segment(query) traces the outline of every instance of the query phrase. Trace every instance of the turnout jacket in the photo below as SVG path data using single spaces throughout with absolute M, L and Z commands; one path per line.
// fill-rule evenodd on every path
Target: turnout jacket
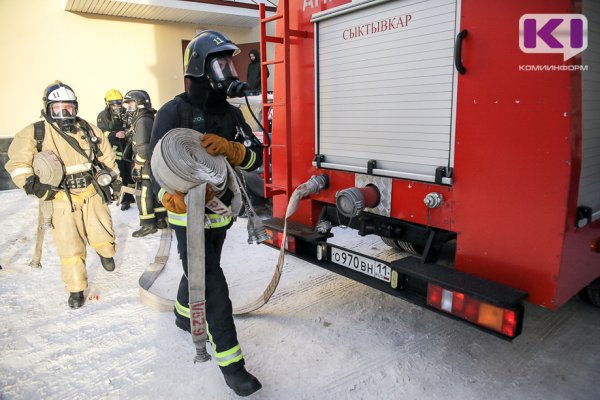
M 33 174 L 33 157 L 37 153 L 36 142 L 34 135 L 34 124 L 31 124 L 16 134 L 8 150 L 9 159 L 5 166 L 15 184 L 20 188 L 24 186 L 26 179 Z M 62 161 L 66 175 L 89 171 L 93 174 L 91 162 L 71 146 L 52 125 L 44 120 L 44 127 L 45 133 L 41 151 L 52 151 Z M 97 126 L 88 124 L 93 135 L 97 137 L 98 155 L 97 160 L 119 175 L 119 171 L 115 161 L 115 155 L 108 141 Z M 92 158 L 93 152 L 89 143 L 85 138 L 85 133 L 77 122 L 75 132 L 67 135 L 75 139 L 83 151 Z M 71 189 L 75 193 L 86 189 Z
M 154 120 L 153 112 L 148 111 L 144 111 L 139 115 L 137 116 L 132 123 L 133 130 L 132 143 L 133 149 L 135 156 L 135 164 L 142 167 L 149 167 L 149 146 Z
M 124 130 L 124 125 L 122 120 L 114 117 L 111 113 L 110 109 L 108 107 L 98 114 L 97 121 L 97 127 L 103 131 L 105 135 L 108 139 L 111 145 L 115 146 L 119 146 L 120 148 L 124 148 L 126 143 L 126 138 L 118 138 L 114 135 L 118 132 Z

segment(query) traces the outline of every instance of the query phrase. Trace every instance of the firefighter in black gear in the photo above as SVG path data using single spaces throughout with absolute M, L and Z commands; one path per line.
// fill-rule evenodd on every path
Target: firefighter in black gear
M 152 107 L 150 98 L 147 92 L 143 90 L 132 90 L 126 93 L 123 102 L 124 109 L 131 121 L 131 140 L 134 157 L 134 165 L 132 173 L 132 177 L 142 193 L 136 199 L 139 211 L 141 228 L 133 233 L 132 237 L 142 237 L 154 233 L 159 229 L 166 228 L 166 210 L 158 201 L 153 191 L 150 176 L 150 161 L 148 145 L 150 140 L 154 118 L 155 111 Z
M 202 31 L 187 46 L 184 57 L 186 91 L 164 105 L 157 113 L 150 144 L 151 152 L 159 140 L 172 128 L 191 128 L 205 134 L 201 143 L 211 155 L 223 154 L 232 165 L 247 170 L 254 170 L 262 164 L 262 148 L 260 143 L 253 135 L 240 110 L 230 105 L 225 98 L 243 95 L 246 85 L 238 80 L 231 59 L 232 55 L 239 53 L 239 49 L 221 33 L 214 31 Z M 206 315 L 208 335 L 214 351 L 214 355 L 228 386 L 241 396 L 251 395 L 262 387 L 259 381 L 244 368 L 245 361 L 237 337 L 226 279 L 220 264 L 221 253 L 226 234 L 233 221 L 231 216 L 222 216 L 206 209 L 205 236 L 205 251 Z M 180 282 L 175 308 L 176 324 L 179 328 L 190 331 L 190 316 L 187 271 L 187 242 L 186 238 L 187 210 L 183 194 L 177 192 L 173 194 L 167 193 L 155 183 L 154 189 L 167 209 L 169 224 L 175 231 L 178 243 L 178 249 L 184 272 Z M 219 199 L 229 207 L 234 194 L 228 189 Z M 215 196 L 211 191 L 207 191 L 207 200 Z
M 108 139 L 116 155 L 116 160 L 122 179 L 123 185 L 133 187 L 133 181 L 131 177 L 131 164 L 125 158 L 124 152 L 126 148 L 127 140 L 125 133 L 125 127 L 123 122 L 122 95 L 117 89 L 110 89 L 106 94 L 104 99 L 106 105 L 105 109 L 98 114 L 97 121 L 97 125 L 103 132 Z M 123 197 L 121 204 L 121 210 L 126 210 L 130 208 L 130 203 L 135 201 L 133 195 L 126 193 Z

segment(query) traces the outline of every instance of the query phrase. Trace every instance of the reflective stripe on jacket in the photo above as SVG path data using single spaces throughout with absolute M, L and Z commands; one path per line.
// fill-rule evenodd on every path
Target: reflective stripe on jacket
M 204 229 L 219 228 L 224 227 L 228 225 L 232 222 L 233 218 L 232 216 L 224 216 L 218 214 L 210 213 L 205 214 Z M 170 224 L 178 226 L 187 227 L 187 213 L 182 214 L 178 214 L 167 210 L 167 214 L 168 220 Z

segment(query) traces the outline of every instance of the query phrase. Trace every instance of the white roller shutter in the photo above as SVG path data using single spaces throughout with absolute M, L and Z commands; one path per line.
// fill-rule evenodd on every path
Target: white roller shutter
M 453 167 L 454 123 L 456 88 L 456 71 L 454 67 L 454 43 L 457 32 L 457 0 L 373 0 L 353 3 L 315 15 L 316 111 L 317 159 L 322 167 L 367 173 L 371 164 L 373 174 L 434 182 L 437 167 Z M 445 178 L 443 183 L 451 183 L 451 179 Z
M 582 64 L 587 65 L 588 70 L 583 72 L 583 113 L 582 162 L 579 189 L 578 205 L 592 208 L 592 220 L 600 219 L 600 48 L 600 3 L 589 0 L 585 0 L 583 4 L 583 13 L 588 19 L 588 40 L 589 46 L 582 54 Z

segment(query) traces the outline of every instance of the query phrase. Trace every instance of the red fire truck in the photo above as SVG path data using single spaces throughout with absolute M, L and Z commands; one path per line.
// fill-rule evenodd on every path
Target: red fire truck
M 273 161 L 265 164 L 265 196 L 273 198 L 273 218 L 267 221 L 275 245 L 281 245 L 281 231 L 288 201 L 294 189 L 316 175 L 328 182 L 327 188 L 303 200 L 288 224 L 288 250 L 296 256 L 386 292 L 512 340 L 522 331 L 524 300 L 553 310 L 584 289 L 591 303 L 600 306 L 600 3 L 592 0 L 509 0 L 502 3 L 478 0 L 281 0 L 276 15 L 268 17 L 261 6 L 261 50 L 263 72 L 269 65 L 274 73 L 274 103 L 263 100 L 263 107 L 273 107 L 272 145 L 264 155 Z M 390 263 L 331 243 L 332 226 L 349 226 L 358 235 L 377 235 L 389 244 L 414 254 Z M 450 246 L 453 265 L 440 265 L 440 254 Z M 275 43 L 274 58 L 266 59 L 267 43 Z M 552 40 L 564 44 L 560 51 Z

